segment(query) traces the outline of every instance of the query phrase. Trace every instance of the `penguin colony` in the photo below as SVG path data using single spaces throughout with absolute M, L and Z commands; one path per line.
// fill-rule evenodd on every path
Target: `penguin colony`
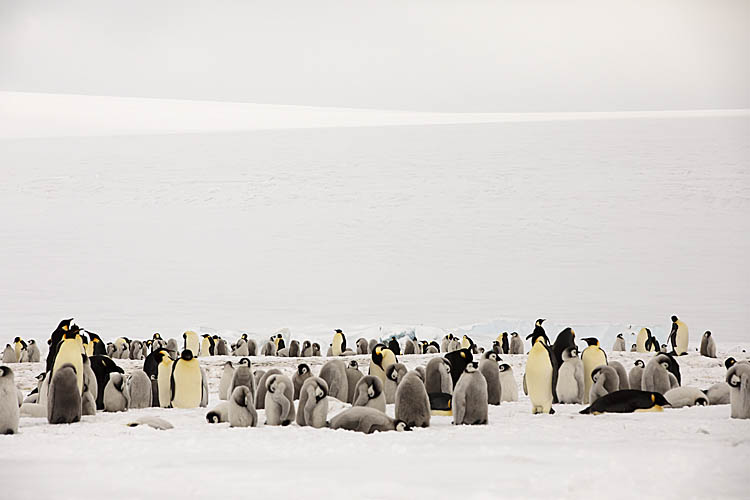
M 122 336 L 107 344 L 95 333 L 79 328 L 71 319 L 62 320 L 50 336 L 44 371 L 37 376 L 37 386 L 24 398 L 16 386 L 11 363 L 43 362 L 36 341 L 17 338 L 3 350 L 4 366 L 0 366 L 0 434 L 17 434 L 20 417 L 45 417 L 50 424 L 72 424 L 99 411 L 119 412 L 152 407 L 187 409 L 207 406 L 209 378 L 199 359 L 211 356 L 241 356 L 241 360 L 224 362 L 218 382 L 219 404 L 205 415 L 207 423 L 228 423 L 230 427 L 287 426 L 291 425 L 350 430 L 367 433 L 428 427 L 433 416 L 451 416 L 453 425 L 487 425 L 489 406 L 518 400 L 518 390 L 511 366 L 501 360 L 504 355 L 522 355 L 526 350 L 518 332 L 502 332 L 488 349 L 478 346 L 470 337 L 447 335 L 438 342 L 406 337 L 401 344 L 394 336 L 384 341 L 360 338 L 349 345 L 343 330 L 335 330 L 329 347 L 330 357 L 315 374 L 310 364 L 300 361 L 289 375 L 276 368 L 255 371 L 250 356 L 320 357 L 319 344 L 289 339 L 290 331 L 283 329 L 260 343 L 244 334 L 232 345 L 217 335 L 183 332 L 182 342 L 154 333 L 150 339 L 134 340 Z M 627 369 L 620 362 L 610 360 L 596 337 L 583 338 L 586 348 L 580 353 L 574 330 L 566 327 L 551 344 L 540 318 L 526 339 L 530 341 L 522 386 L 529 397 L 531 414 L 555 414 L 554 404 L 584 404 L 580 414 L 625 413 L 721 404 L 729 405 L 731 418 L 750 419 L 750 361 L 726 359 L 726 378 L 705 390 L 682 385 L 678 357 L 687 354 L 688 327 L 674 315 L 666 350 L 646 327 L 640 330 L 632 351 L 648 354 Z M 700 355 L 716 359 L 716 345 L 711 332 L 705 331 L 700 343 Z M 410 371 L 397 357 L 435 353 L 424 365 Z M 157 417 L 144 417 L 129 425 L 148 425 L 161 429 L 171 429 L 171 424 Z M 143 360 L 143 367 L 126 374 L 115 360 Z M 335 398 L 346 408 L 329 420 L 329 403 Z M 626 351 L 624 335 L 618 334 L 612 351 Z M 362 371 L 353 355 L 368 355 L 370 365 Z M 394 404 L 394 419 L 385 413 L 389 404 Z

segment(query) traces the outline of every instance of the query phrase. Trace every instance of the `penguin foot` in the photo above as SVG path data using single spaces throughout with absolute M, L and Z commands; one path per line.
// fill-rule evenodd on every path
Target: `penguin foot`
M 290 420 L 283 420 L 281 424 L 283 426 L 287 426 L 291 424 Z
M 550 415 L 555 414 L 555 410 L 552 408 L 551 407 L 549 413 Z

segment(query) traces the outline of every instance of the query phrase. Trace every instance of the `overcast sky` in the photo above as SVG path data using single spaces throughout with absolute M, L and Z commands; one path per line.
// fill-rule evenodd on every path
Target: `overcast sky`
M 4 0 L 0 2 L 0 90 L 9 90 L 335 106 L 441 111 L 597 111 L 750 107 L 750 0 L 550 1 L 390 0 L 374 2 L 353 0 L 235 1 L 48 1 Z

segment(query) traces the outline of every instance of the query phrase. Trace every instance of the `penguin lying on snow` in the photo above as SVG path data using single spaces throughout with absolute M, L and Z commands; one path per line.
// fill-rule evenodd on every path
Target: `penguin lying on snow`
M 630 389 L 610 393 L 600 398 L 588 407 L 580 411 L 580 414 L 590 414 L 597 415 L 603 413 L 627 413 L 647 411 L 662 411 L 662 407 L 669 406 L 669 402 L 665 399 L 663 395 L 657 392 L 642 391 Z
M 680 408 L 688 406 L 707 406 L 709 403 L 709 398 L 704 392 L 699 389 L 692 387 L 678 387 L 667 391 L 664 395 L 665 399 L 669 402 L 672 408 Z
M 333 429 L 342 429 L 360 432 L 368 434 L 378 431 L 410 431 L 411 429 L 405 422 L 394 419 L 375 409 L 366 407 L 353 407 L 340 413 L 330 420 L 329 427 Z
M 208 423 L 221 423 L 228 422 L 228 416 L 230 403 L 226 401 L 223 401 L 220 403 L 206 414 L 206 419 Z

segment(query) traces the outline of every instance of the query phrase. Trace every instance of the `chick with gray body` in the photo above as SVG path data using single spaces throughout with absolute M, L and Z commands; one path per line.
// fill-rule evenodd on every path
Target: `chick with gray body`
M 330 428 L 335 429 L 342 429 L 360 432 L 367 434 L 374 432 L 394 431 L 406 431 L 410 429 L 406 423 L 389 417 L 384 413 L 369 407 L 353 407 L 340 413 L 330 420 Z
M 273 375 L 283 373 L 278 369 L 274 368 L 264 372 L 260 378 L 257 384 L 257 388 L 255 396 L 255 405 L 256 409 L 265 409 L 265 398 L 267 390 L 266 384 L 268 377 Z
M 484 377 L 487 383 L 488 397 L 488 404 L 493 405 L 500 405 L 502 400 L 502 388 L 500 382 L 500 374 L 497 359 L 497 355 L 492 351 L 488 351 L 489 357 L 485 357 L 479 361 L 479 371 Z
M 500 373 L 501 394 L 503 402 L 509 402 L 518 401 L 518 387 L 516 383 L 512 368 L 509 364 L 500 364 L 498 368 Z
M 572 346 L 563 351 L 562 356 L 563 361 L 559 370 L 556 389 L 559 402 L 563 404 L 579 404 L 583 402 L 584 388 L 584 373 L 583 362 L 578 356 L 578 350 Z
M 50 381 L 47 396 L 47 419 L 50 424 L 71 423 L 80 421 L 82 409 L 81 396 L 78 386 L 78 381 L 75 369 L 72 364 L 66 363 L 56 370 Z
M 301 357 L 311 357 L 313 353 L 312 350 L 312 345 L 310 341 L 309 340 L 305 340 L 302 344 L 301 351 Z
M 663 395 L 672 388 L 672 383 L 670 379 L 670 373 L 668 370 L 670 363 L 669 357 L 663 353 L 659 353 L 652 358 L 646 365 L 642 375 L 641 388 L 644 391 L 661 393 Z
M 124 393 L 125 389 L 125 378 L 123 374 L 117 373 L 112 373 L 105 387 L 104 394 L 104 412 L 113 412 L 128 411 L 127 400 Z
M 386 400 L 386 404 L 394 404 L 396 391 L 401 379 L 409 371 L 403 363 L 396 363 L 388 366 L 386 369 L 386 377 L 384 385 L 384 391 Z
M 171 359 L 174 360 L 177 358 L 177 354 L 179 350 L 179 346 L 176 339 L 172 338 L 171 338 L 167 341 L 166 348 Z
M 138 409 L 151 407 L 152 403 L 153 394 L 151 381 L 143 370 L 135 370 L 132 374 L 127 377 L 126 386 L 124 393 L 127 400 L 127 408 L 134 409 Z
M 140 360 L 144 359 L 143 350 L 144 343 L 138 340 L 133 340 L 130 345 L 130 349 L 129 358 L 132 360 Z
M 329 395 L 346 403 L 348 394 L 348 381 L 346 373 L 346 365 L 344 361 L 334 359 L 324 364 L 320 371 L 319 376 L 325 380 L 329 388 Z
M 363 338 L 359 338 L 356 342 L 357 350 L 357 354 L 364 355 L 369 354 L 368 348 L 368 344 L 367 340 Z
M 38 347 L 35 340 L 30 340 L 27 348 L 30 362 L 40 362 L 41 355 Z
M 372 408 L 385 413 L 386 405 L 385 396 L 383 392 L 383 384 L 379 377 L 367 375 L 362 377 L 357 384 L 355 389 L 354 398 L 352 405 L 356 407 L 360 406 Z
M 633 367 L 628 374 L 628 382 L 631 389 L 638 390 L 642 390 L 642 379 L 645 366 L 644 362 L 640 359 L 635 361 Z
M 626 350 L 626 346 L 624 338 L 622 333 L 618 334 L 615 340 L 612 351 L 624 351 Z
M 247 358 L 242 358 L 238 364 L 234 369 L 232 379 L 227 394 L 231 395 L 234 392 L 235 388 L 241 385 L 247 386 L 251 393 L 255 396 L 256 392 L 256 384 L 252 369 L 251 361 Z
M 306 380 L 312 376 L 310 368 L 306 363 L 302 363 L 297 366 L 297 369 L 293 375 L 292 382 L 294 387 L 293 396 L 294 400 L 298 400 L 300 397 L 300 393 L 302 386 Z
M 709 405 L 709 398 L 704 392 L 697 388 L 691 387 L 677 387 L 670 390 L 664 395 L 672 408 L 680 408 L 688 406 L 705 406 Z
M 378 343 L 379 342 L 375 339 L 370 339 L 368 342 L 368 349 L 366 353 L 367 355 L 371 354 L 373 350 Z
M 326 422 L 328 410 L 328 387 L 326 382 L 322 378 L 311 376 L 304 381 L 300 390 L 299 402 L 297 412 L 296 421 L 299 426 L 310 426 L 314 428 L 321 428 L 326 426 Z
M 86 390 L 92 394 L 94 401 L 94 412 L 90 414 L 90 410 L 88 407 L 83 413 L 83 415 L 91 415 L 95 414 L 96 408 L 96 399 L 98 395 L 98 383 L 96 375 L 92 368 L 92 360 L 87 356 L 83 354 L 83 373 L 84 385 L 87 386 Z M 88 401 L 86 401 L 87 405 Z
M 230 353 L 227 343 L 225 339 L 218 339 L 216 346 L 216 349 L 217 355 L 229 355 Z
M 267 378 L 266 383 L 265 405 L 266 425 L 276 426 L 279 425 L 285 426 L 290 424 L 295 418 L 295 410 L 293 396 L 293 385 L 291 379 L 284 375 L 278 373 Z
M 295 340 L 292 340 L 289 345 L 288 352 L 289 357 L 300 357 L 300 350 L 301 352 L 299 341 Z
M 5 366 L 0 366 L 0 434 L 16 434 L 18 431 L 18 427 L 20 412 L 16 394 L 15 377 L 12 368 Z
M 356 387 L 356 385 L 363 376 L 362 372 L 358 369 L 358 362 L 355 360 L 350 360 L 346 368 L 347 382 L 348 386 L 347 403 L 352 403 L 354 399 L 354 394 Z
M 254 427 L 258 426 L 258 417 L 252 393 L 248 387 L 244 385 L 235 387 L 229 399 L 228 420 L 231 427 Z
M 703 335 L 701 340 L 700 349 L 700 355 L 712 358 L 717 358 L 716 351 L 716 344 L 714 339 L 710 331 L 706 331 Z
M 425 369 L 425 385 L 428 394 L 438 393 L 453 394 L 453 384 L 450 372 L 451 370 L 450 363 L 443 357 L 431 358 Z
M 263 356 L 275 356 L 277 352 L 276 346 L 275 343 L 269 340 L 270 341 L 265 341 L 262 346 L 260 354 Z
M 254 370 L 253 373 L 256 388 L 261 386 L 260 385 L 260 381 L 265 373 L 265 370 L 259 369 L 258 370 Z
M 230 403 L 227 401 L 223 401 L 216 406 L 206 414 L 206 419 L 208 423 L 222 423 L 229 422 L 229 411 Z M 254 403 L 253 405 L 253 411 L 254 409 Z
M 589 401 L 592 406 L 598 398 L 619 390 L 619 375 L 615 369 L 608 365 L 600 365 L 593 370 L 591 375 L 593 382 L 590 392 Z
M 619 390 L 626 390 L 630 389 L 628 377 L 628 374 L 624 367 L 619 361 L 608 361 L 608 365 L 616 370 L 619 378 Z
M 81 409 L 82 416 L 90 416 L 96 414 L 96 399 L 95 395 L 91 391 L 88 385 L 84 381 L 84 385 L 83 392 L 81 397 L 81 401 L 82 411 Z
M 728 369 L 725 379 L 730 388 L 731 417 L 739 419 L 750 419 L 750 364 L 745 362 L 738 362 Z
M 219 398 L 224 401 L 228 400 L 231 394 L 231 390 L 232 382 L 234 375 L 234 367 L 231 361 L 226 361 L 223 366 L 222 376 L 220 380 L 219 387 Z
M 3 352 L 2 359 L 2 363 L 15 363 L 18 361 L 16 355 L 15 349 L 9 344 L 7 344 Z
M 406 338 L 404 345 L 404 348 L 402 353 L 405 355 L 416 354 L 417 352 L 416 343 L 412 340 L 410 338 Z
M 488 420 L 488 392 L 487 383 L 484 377 L 478 370 L 478 364 L 475 362 L 471 362 L 466 367 L 455 388 L 453 396 L 453 413 L 455 425 L 465 425 L 486 424 Z
M 513 332 L 511 335 L 510 350 L 510 354 L 524 354 L 524 348 L 523 341 L 517 333 Z
M 248 346 L 248 342 L 241 338 L 237 342 L 233 351 L 233 356 L 248 356 L 249 354 Z
M 399 382 L 395 397 L 395 417 L 412 427 L 428 427 L 430 423 L 431 411 L 429 398 L 423 382 L 418 373 L 413 371 L 406 374 Z
M 730 386 L 725 382 L 723 381 L 713 385 L 707 390 L 705 392 L 709 399 L 709 405 L 718 405 L 729 404 L 731 403 L 730 394 Z

